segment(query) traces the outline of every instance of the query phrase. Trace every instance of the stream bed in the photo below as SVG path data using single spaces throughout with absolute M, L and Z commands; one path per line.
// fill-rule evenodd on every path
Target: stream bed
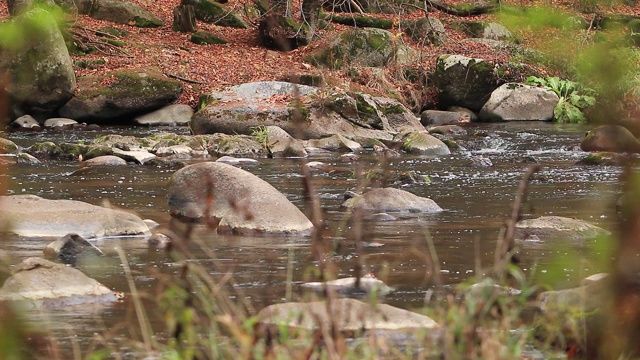
M 336 277 L 353 276 L 356 263 L 362 260 L 365 272 L 373 272 L 396 290 L 385 298 L 385 303 L 408 309 L 424 307 L 426 294 L 434 282 L 434 268 L 431 264 L 430 241 L 436 251 L 438 261 L 437 278 L 444 284 L 455 284 L 476 276 L 478 268 L 491 267 L 498 232 L 509 215 L 517 187 L 529 163 L 535 159 L 543 168 L 530 182 L 528 200 L 523 209 L 525 217 L 553 215 L 580 218 L 606 228 L 613 224 L 620 171 L 618 167 L 574 165 L 587 154 L 579 150 L 579 143 L 587 129 L 583 126 L 532 122 L 470 125 L 467 129 L 470 135 L 456 138 L 463 148 L 443 157 L 420 157 L 405 155 L 385 160 L 365 151 L 356 161 L 346 159 L 335 153 L 325 153 L 305 160 L 328 163 L 333 171 L 313 173 L 312 182 L 322 203 L 327 229 L 324 234 L 337 251 L 327 259 L 335 266 Z M 301 282 L 317 280 L 313 277 L 317 264 L 311 254 L 310 240 L 306 238 L 253 237 L 219 236 L 203 229 L 198 234 L 202 245 L 193 247 L 194 259 L 214 276 L 232 273 L 237 296 L 242 296 L 257 311 L 269 304 L 299 299 Z M 109 168 L 81 175 L 71 175 L 82 165 L 73 161 L 47 160 L 40 166 L 12 166 L 0 176 L 8 194 L 31 194 L 50 199 L 72 199 L 100 205 L 105 203 L 136 212 L 141 218 L 154 220 L 165 227 L 170 221 L 166 201 L 167 182 L 174 170 L 135 165 Z M 359 189 L 358 174 L 381 168 L 397 171 L 414 171 L 428 181 L 401 186 L 405 190 L 434 200 L 446 211 L 432 215 L 417 214 L 399 217 L 396 221 L 363 223 L 362 241 L 382 246 L 365 248 L 361 260 L 357 254 L 349 224 L 340 206 L 345 191 Z M 129 337 L 125 324 L 136 324 L 127 295 L 124 301 L 115 304 L 25 311 L 22 315 L 28 322 L 49 330 L 64 351 L 72 352 L 76 344 L 83 353 L 95 339 L 95 335 L 109 331 L 113 339 Z M 94 243 L 107 254 L 101 261 L 78 265 L 79 269 L 115 291 L 130 293 L 115 246 L 123 249 L 133 273 L 136 288 L 153 299 L 160 275 L 176 273 L 177 267 L 162 249 L 150 247 L 144 237 L 98 239 Z M 301 159 L 258 159 L 261 164 L 242 167 L 272 184 L 307 214 L 302 191 Z M 543 273 L 553 259 L 566 259 L 567 279 L 591 275 L 590 263 L 575 267 L 585 249 L 549 243 L 526 244 L 521 252 L 522 267 L 527 273 L 535 266 Z M 186 134 L 187 128 L 105 128 L 96 131 L 20 133 L 8 133 L 3 136 L 24 147 L 40 141 L 73 142 L 92 139 L 108 133 L 141 136 L 164 131 Z M 0 245 L 14 265 L 25 257 L 40 256 L 51 239 L 5 239 Z M 471 158 L 479 156 L 491 159 L 493 167 L 470 166 Z M 152 325 L 159 332 L 163 330 L 162 318 L 149 306 Z

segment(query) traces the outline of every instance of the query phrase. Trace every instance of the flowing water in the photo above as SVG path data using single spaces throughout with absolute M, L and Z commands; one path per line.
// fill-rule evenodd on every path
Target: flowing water
M 510 213 L 516 190 L 529 160 L 536 159 L 543 167 L 530 183 L 528 201 L 523 209 L 525 217 L 548 215 L 576 217 L 606 227 L 611 225 L 615 212 L 613 204 L 619 192 L 617 185 L 620 169 L 615 167 L 574 165 L 586 154 L 577 147 L 587 128 L 536 122 L 473 125 L 468 128 L 470 135 L 458 138 L 464 148 L 444 157 L 423 157 L 403 156 L 386 160 L 383 166 L 379 157 L 365 153 L 355 162 L 330 153 L 309 158 L 330 164 L 334 171 L 313 174 L 313 183 L 320 198 L 328 226 L 325 234 L 337 252 L 327 259 L 335 266 L 336 277 L 353 276 L 356 264 L 362 260 L 365 272 L 373 272 L 397 290 L 385 298 L 386 303 L 405 308 L 416 308 L 424 305 L 425 295 L 437 277 L 445 284 L 453 284 L 475 277 L 477 269 L 491 266 L 499 230 Z M 257 310 L 270 304 L 298 298 L 300 282 L 312 280 L 317 264 L 311 255 L 310 240 L 303 238 L 284 238 L 222 237 L 203 230 L 198 234 L 204 245 L 193 249 L 195 260 L 216 277 L 232 271 L 235 291 L 231 296 L 244 298 Z M 70 175 L 81 165 L 71 161 L 45 161 L 42 166 L 13 166 L 2 177 L 9 194 L 33 194 L 52 199 L 70 199 L 125 208 L 166 226 L 170 219 L 166 204 L 166 184 L 173 171 L 142 166 L 116 167 L 81 175 Z M 359 259 L 353 240 L 353 232 L 340 207 L 345 190 L 356 190 L 361 182 L 354 174 L 384 167 L 396 171 L 414 171 L 429 180 L 425 183 L 405 185 L 402 189 L 434 199 L 445 211 L 434 215 L 413 214 L 388 222 L 363 222 L 362 241 L 383 245 L 378 247 L 367 247 Z M 40 312 L 31 309 L 24 314 L 28 322 L 46 325 L 68 352 L 75 343 L 85 350 L 97 335 L 109 331 L 113 339 L 129 337 L 127 326 L 116 328 L 117 324 L 137 324 L 129 300 L 111 305 L 77 306 Z M 130 293 L 115 246 L 123 248 L 133 272 L 136 289 L 153 297 L 160 274 L 173 274 L 178 270 L 163 250 L 151 248 L 143 238 L 98 239 L 95 244 L 108 254 L 98 262 L 78 265 L 79 269 L 116 291 Z M 587 276 L 592 270 L 588 262 L 581 261 L 582 248 L 557 246 L 552 243 L 526 244 L 521 252 L 522 266 L 529 273 L 535 264 L 543 274 L 552 261 L 566 261 L 566 276 Z M 243 167 L 269 182 L 305 212 L 299 159 L 260 159 L 260 165 Z M 114 133 L 144 136 L 152 132 L 167 131 L 186 133 L 186 129 L 122 128 L 105 128 L 98 131 L 68 132 L 14 133 L 4 135 L 24 147 L 38 141 L 73 141 L 88 140 L 107 133 Z M 15 263 L 26 257 L 39 256 L 49 240 L 29 239 L 7 240 L 0 245 Z M 485 168 L 469 166 L 471 159 L 478 156 L 489 158 L 495 166 Z M 154 312 L 155 307 L 148 306 L 152 322 L 159 332 L 162 328 L 161 320 Z M 438 259 L 436 273 L 431 262 L 435 254 Z

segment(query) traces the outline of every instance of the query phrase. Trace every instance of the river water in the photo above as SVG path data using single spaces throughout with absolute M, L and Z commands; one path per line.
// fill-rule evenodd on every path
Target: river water
M 424 305 L 425 295 L 435 281 L 454 284 L 477 276 L 477 269 L 491 266 L 499 230 L 510 213 L 517 186 L 529 162 L 534 159 L 544 167 L 530 182 L 528 201 L 523 209 L 525 217 L 556 215 L 580 218 L 605 227 L 612 226 L 620 169 L 615 167 L 574 165 L 584 154 L 578 145 L 587 128 L 580 126 L 533 122 L 472 125 L 467 128 L 470 135 L 457 138 L 463 147 L 449 156 L 429 157 L 402 156 L 381 162 L 381 158 L 365 153 L 356 161 L 344 159 L 337 154 L 327 153 L 309 158 L 330 164 L 333 171 L 314 174 L 312 180 L 321 201 L 327 223 L 325 235 L 337 251 L 327 258 L 335 270 L 335 277 L 353 276 L 357 261 L 362 261 L 365 272 L 372 272 L 396 289 L 384 302 L 404 308 L 417 308 Z M 300 282 L 311 280 L 318 263 L 312 258 L 309 238 L 282 238 L 222 237 L 203 230 L 198 235 L 203 244 L 194 247 L 194 260 L 216 278 L 232 272 L 235 285 L 231 297 L 244 297 L 256 311 L 269 304 L 300 298 Z M 78 162 L 50 160 L 39 166 L 12 166 L 2 176 L 8 194 L 33 194 L 52 199 L 71 199 L 123 208 L 166 226 L 170 219 L 166 203 L 167 182 L 173 171 L 142 166 L 116 167 L 79 175 L 71 174 L 82 166 Z M 356 251 L 351 230 L 340 207 L 345 191 L 357 189 L 360 182 L 354 174 L 384 167 L 397 171 L 413 171 L 428 178 L 428 182 L 402 186 L 404 190 L 434 199 L 446 211 L 433 215 L 411 215 L 388 222 L 367 221 L 363 225 L 363 241 L 382 245 L 365 248 L 360 257 Z M 112 340 L 133 336 L 124 324 L 136 323 L 126 296 L 124 302 L 106 306 L 80 306 L 44 311 L 30 310 L 22 313 L 27 322 L 50 330 L 64 351 L 71 352 L 77 344 L 83 355 L 98 335 L 108 333 Z M 145 238 L 112 238 L 94 242 L 107 254 L 101 261 L 78 265 L 79 269 L 116 291 L 130 293 L 115 246 L 123 249 L 132 270 L 137 289 L 153 299 L 159 274 L 174 274 L 178 269 L 164 251 L 149 246 Z M 590 263 L 581 259 L 586 249 L 547 243 L 528 244 L 521 251 L 522 266 L 528 274 L 535 265 L 542 274 L 552 261 L 566 261 L 566 277 L 579 278 L 596 271 Z M 300 159 L 259 159 L 261 164 L 243 167 L 264 179 L 282 192 L 296 205 L 306 211 L 303 197 Z M 45 140 L 73 142 L 92 139 L 107 133 L 141 136 L 163 131 L 187 133 L 186 128 L 104 128 L 98 131 L 72 132 L 9 133 L 3 135 L 22 146 Z M 42 256 L 42 250 L 50 240 L 34 239 L 6 239 L 0 245 L 9 254 L 12 264 L 31 256 Z M 471 158 L 480 156 L 490 159 L 494 167 L 470 167 Z M 156 332 L 162 335 L 162 323 L 151 304 L 148 308 Z M 430 262 L 437 255 L 437 270 Z

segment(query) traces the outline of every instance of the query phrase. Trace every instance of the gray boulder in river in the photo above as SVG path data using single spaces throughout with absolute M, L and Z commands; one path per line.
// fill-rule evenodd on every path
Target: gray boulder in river
M 76 80 L 71 59 L 63 37 L 53 16 L 43 9 L 33 9 L 16 17 L 15 21 L 23 28 L 21 39 L 23 43 L 14 50 L 6 49 L 0 49 L 0 68 L 9 72 L 12 80 L 8 90 L 13 102 L 15 115 L 19 116 L 25 113 L 51 113 L 65 103 L 73 96 L 76 86 Z
M 362 195 L 358 195 L 346 200 L 342 205 L 343 208 L 349 209 L 355 212 L 378 213 L 382 212 L 401 213 L 432 213 L 444 211 L 436 202 L 431 199 L 418 196 L 403 190 L 392 188 L 381 188 L 368 191 Z
M 230 134 L 251 134 L 258 126 L 278 126 L 296 138 L 319 138 L 338 134 L 349 138 L 354 137 L 374 138 L 392 140 L 392 133 L 404 130 L 409 131 L 424 131 L 423 127 L 416 116 L 402 104 L 392 99 L 351 92 L 323 94 L 320 88 L 284 82 L 269 81 L 243 84 L 231 87 L 221 92 L 214 92 L 204 98 L 205 107 L 195 113 L 190 124 L 193 134 L 225 133 Z
M 219 220 L 218 233 L 226 233 L 260 235 L 308 235 L 313 226 L 304 214 L 281 193 L 267 182 L 246 171 L 221 162 L 206 162 L 183 167 L 172 176 L 168 192 L 168 205 L 171 215 L 192 220 L 203 220 L 208 217 Z
M 79 201 L 69 200 L 49 200 L 33 195 L 0 196 L 0 212 L 2 216 L 0 226 L 1 231 L 12 233 L 26 237 L 61 237 L 73 232 L 85 238 L 94 238 L 124 235 L 144 235 L 149 234 L 149 229 L 142 219 L 132 213 L 93 205 Z
M 57 264 L 41 258 L 28 258 L 15 267 L 13 274 L 8 278 L 0 289 L 0 301 L 21 301 L 39 304 L 43 303 L 50 306 L 64 306 L 84 303 L 118 301 L 115 293 L 95 280 L 88 277 L 79 270 L 61 264 Z

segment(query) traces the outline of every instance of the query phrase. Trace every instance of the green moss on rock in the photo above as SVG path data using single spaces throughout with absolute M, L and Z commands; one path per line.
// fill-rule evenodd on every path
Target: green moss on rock
M 248 24 L 237 14 L 231 10 L 215 2 L 208 0 L 199 0 L 195 5 L 195 10 L 196 18 L 201 21 L 227 27 L 240 28 L 244 29 L 249 28 Z
M 221 38 L 210 32 L 206 31 L 197 31 L 191 35 L 190 41 L 196 44 L 201 45 L 224 44 L 228 42 Z

